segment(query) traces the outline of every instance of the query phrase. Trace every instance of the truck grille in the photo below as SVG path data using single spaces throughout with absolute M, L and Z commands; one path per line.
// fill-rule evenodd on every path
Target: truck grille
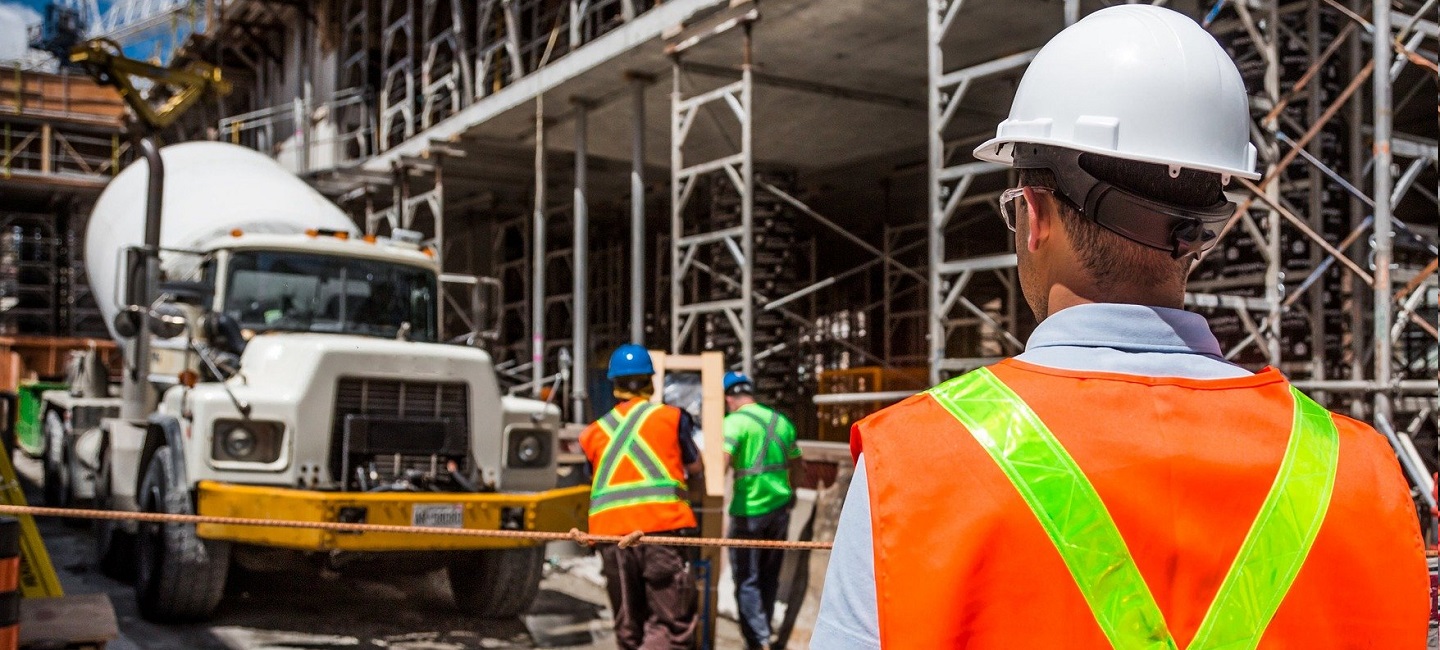
M 332 423 L 330 470 L 337 481 L 348 488 L 356 488 L 354 476 L 340 476 L 347 471 L 353 475 L 355 467 L 365 467 L 374 462 L 381 484 L 395 479 L 395 453 L 367 454 L 365 450 L 352 449 L 348 464 L 343 459 L 347 416 L 372 418 L 378 421 L 447 422 L 458 425 L 464 433 L 464 453 L 457 459 L 463 474 L 470 471 L 469 436 L 469 410 L 468 387 L 464 382 L 431 382 L 347 377 L 338 379 Z M 405 469 L 417 469 L 427 473 L 431 471 L 431 454 L 441 451 L 418 445 L 413 449 L 406 449 L 400 454 L 402 475 Z M 437 463 L 443 472 L 447 457 L 440 457 Z M 396 447 L 391 436 L 390 448 Z

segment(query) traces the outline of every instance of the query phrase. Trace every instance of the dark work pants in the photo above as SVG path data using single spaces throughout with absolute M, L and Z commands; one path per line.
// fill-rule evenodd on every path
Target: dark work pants
M 640 545 L 624 549 L 608 545 L 601 548 L 602 570 L 613 615 L 617 645 L 622 650 L 691 650 L 697 622 L 695 585 L 685 558 L 675 547 Z
M 770 623 L 773 617 L 779 577 L 784 556 L 783 550 L 732 548 L 730 552 L 732 575 L 735 584 L 739 618 L 743 635 L 749 648 L 769 646 L 771 634 Z M 752 539 L 783 540 L 787 538 L 789 523 L 789 508 L 783 507 L 769 513 L 753 517 L 731 516 L 731 537 Z

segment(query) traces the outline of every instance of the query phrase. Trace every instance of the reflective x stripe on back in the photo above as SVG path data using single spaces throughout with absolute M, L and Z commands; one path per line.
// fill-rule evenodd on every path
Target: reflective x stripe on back
M 1032 409 L 988 369 L 979 369 L 931 389 L 928 393 L 969 431 L 1005 473 L 1039 521 L 1063 559 L 1105 635 L 1115 649 L 1175 650 L 1177 646 L 1162 614 L 1113 521 L 1090 481 Z M 1338 461 L 1339 435 L 1328 411 L 1291 387 L 1295 413 L 1290 439 L 1274 482 L 1188 650 L 1254 649 L 1299 571 L 1323 522 L 1333 488 Z
M 591 513 L 599 512 L 610 508 L 638 503 L 676 500 L 685 496 L 679 482 L 669 476 L 664 470 L 661 462 L 638 432 L 646 419 L 656 411 L 657 405 L 643 401 L 622 417 L 612 410 L 600 419 L 600 426 L 611 438 L 601 455 L 600 464 L 592 487 Z M 644 477 L 640 481 L 612 487 L 611 482 L 621 457 L 629 458 Z
M 747 417 L 764 428 L 765 438 L 759 446 L 756 456 L 747 468 L 737 469 L 735 473 L 737 477 L 751 476 L 786 470 L 788 466 L 784 463 L 787 446 L 784 441 L 778 434 L 777 429 L 780 418 L 779 412 L 771 410 L 771 416 L 767 421 L 751 411 L 741 409 L 734 412 Z M 783 463 L 777 464 L 766 464 L 767 451 L 772 444 L 780 450 Z

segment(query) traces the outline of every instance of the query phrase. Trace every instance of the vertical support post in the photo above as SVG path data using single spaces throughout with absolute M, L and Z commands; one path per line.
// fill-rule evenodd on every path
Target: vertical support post
M 1310 325 L 1310 373 L 1312 380 L 1325 380 L 1327 376 L 1326 361 L 1326 319 L 1324 315 L 1324 291 L 1316 290 L 1308 294 Z M 1309 178 L 1307 197 L 1310 225 L 1315 232 L 1324 233 L 1326 224 L 1324 219 L 1322 184 L 1319 179 L 1320 172 L 1311 165 L 1305 169 Z M 1321 5 L 1313 2 L 1306 10 L 1306 30 L 1307 60 L 1311 66 L 1317 64 L 1321 48 Z M 1321 83 L 1312 83 L 1308 90 L 1307 107 L 1307 124 L 1318 123 L 1324 101 Z M 1316 268 L 1321 264 L 1326 254 L 1317 246 L 1311 245 L 1310 250 L 1310 268 Z M 1311 142 L 1307 147 L 1312 155 L 1323 156 L 1318 139 Z
M 647 79 L 634 75 L 630 75 L 632 98 L 632 167 L 630 175 L 631 213 L 630 247 L 631 251 L 630 286 L 630 339 L 632 343 L 644 345 L 645 225 L 644 170 L 645 162 L 645 90 Z
M 1267 214 L 1264 246 L 1268 257 L 1264 286 L 1264 294 L 1268 309 L 1264 345 L 1269 365 L 1276 367 L 1280 366 L 1281 350 L 1281 323 L 1283 319 L 1282 288 L 1281 284 L 1283 273 L 1281 240 L 1283 235 L 1281 217 L 1273 208 Z M 1279 21 L 1279 0 L 1271 0 L 1268 4 L 1263 47 L 1266 66 L 1264 81 L 1264 91 L 1273 106 L 1280 100 Z M 1279 122 L 1272 122 L 1265 128 L 1266 144 L 1273 157 L 1279 155 L 1275 135 Z M 1265 190 L 1271 205 L 1279 205 L 1281 180 L 1269 184 Z M 1271 173 L 1285 173 L 1272 167 Z
M 436 264 L 440 273 L 444 275 L 446 258 L 445 249 L 445 234 L 444 225 L 445 217 L 444 200 L 443 169 L 444 155 L 436 156 L 434 161 L 433 178 L 434 183 L 430 201 L 435 232 L 434 237 L 434 249 Z M 440 334 L 440 341 L 446 340 L 444 299 L 442 285 L 441 290 L 442 294 L 439 298 L 435 307 L 437 311 L 437 330 Z
M 546 268 L 546 194 L 544 93 L 536 95 L 534 175 L 535 173 L 534 206 L 532 226 L 532 268 L 531 299 L 532 375 L 531 395 L 540 397 L 544 375 Z
M 41 158 L 41 173 L 48 174 L 53 171 L 53 143 L 54 135 L 50 123 L 41 124 L 40 134 Z
M 746 22 L 743 33 L 742 92 L 741 100 L 743 116 L 741 124 L 742 170 L 741 202 L 743 231 L 741 245 L 744 262 L 741 266 L 742 332 L 737 333 L 741 341 L 742 371 L 748 376 L 754 376 L 754 321 L 753 270 L 755 262 L 753 241 L 754 181 L 753 127 L 752 23 Z
M 948 4 L 945 0 L 927 0 L 927 45 L 928 97 L 927 106 L 928 174 L 928 206 L 927 221 L 929 286 L 926 293 L 928 302 L 927 335 L 930 382 L 933 386 L 941 381 L 940 359 L 944 358 L 946 346 L 941 297 L 948 288 L 941 283 L 940 267 L 944 259 L 943 222 L 944 201 L 941 193 L 942 185 L 938 174 L 944 166 L 944 144 L 941 131 L 943 127 L 940 81 L 943 74 L 943 53 L 941 46 L 943 31 L 942 21 Z
M 150 308 L 154 297 L 159 268 L 159 256 L 164 179 L 164 164 L 157 145 L 152 136 L 140 137 L 139 148 L 147 163 L 148 172 L 144 245 L 140 260 L 142 272 L 135 280 L 139 283 L 138 291 L 131 289 L 126 291 L 140 307 L 139 327 L 130 347 L 132 364 L 122 381 L 121 417 L 128 420 L 142 420 L 150 413 L 155 401 L 155 392 L 149 379 L 151 338 L 150 329 Z
M 1365 380 L 1364 355 L 1366 337 L 1364 308 L 1366 302 L 1362 283 L 1352 274 L 1342 274 L 1341 282 L 1349 302 L 1343 308 L 1348 313 L 1349 379 L 1358 381 Z M 1361 93 L 1356 93 L 1348 102 L 1347 110 L 1349 169 L 1350 182 L 1357 188 L 1364 186 L 1364 135 L 1361 127 L 1365 113 Z M 1358 76 L 1363 66 L 1363 54 L 1362 39 L 1352 38 L 1347 41 L 1348 77 L 1352 79 Z M 1350 231 L 1358 227 L 1366 216 L 1364 204 L 1358 197 L 1350 196 Z M 1365 401 L 1361 395 L 1359 399 L 1351 399 L 1350 416 L 1360 419 L 1364 418 Z M 1363 250 L 1363 240 L 1354 244 L 1355 258 L 1363 262 L 1363 255 L 1357 254 Z M 1358 12 L 1364 10 L 1361 5 L 1365 0 L 1352 0 L 1351 7 Z
M 678 353 L 683 343 L 680 338 L 682 316 L 680 312 L 684 288 L 679 241 L 683 231 L 682 224 L 683 213 L 680 171 L 683 167 L 683 154 L 680 128 L 682 93 L 682 73 L 679 57 L 672 59 L 672 81 L 670 121 L 671 160 L 670 205 L 671 212 L 670 251 L 670 352 Z
M 587 127 L 589 104 L 577 100 L 574 119 L 575 137 L 574 155 L 575 159 L 573 206 L 573 324 L 572 340 L 574 364 L 571 383 L 572 421 L 579 423 L 586 423 L 587 384 L 590 355 L 588 339 L 589 321 L 588 312 L 588 233 L 587 172 Z
M 1387 70 L 1393 55 L 1391 44 L 1391 10 L 1389 2 L 1374 2 L 1372 19 L 1374 30 L 1372 55 L 1377 69 L 1372 75 L 1374 159 L 1373 174 L 1374 225 L 1373 346 L 1375 380 L 1380 388 L 1374 396 L 1375 419 L 1385 418 L 1393 423 L 1388 392 L 1392 377 L 1391 358 L 1392 283 L 1391 278 L 1392 244 L 1392 213 L 1391 196 L 1393 187 L 1391 142 L 1392 132 L 1392 80 Z

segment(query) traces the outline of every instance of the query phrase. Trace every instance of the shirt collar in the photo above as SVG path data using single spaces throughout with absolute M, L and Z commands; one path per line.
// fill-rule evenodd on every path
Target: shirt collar
M 1026 345 L 1026 351 L 1047 347 L 1103 347 L 1135 352 L 1188 353 L 1221 356 L 1223 351 L 1203 315 L 1177 309 L 1129 304 L 1107 303 L 1092 303 L 1073 306 L 1052 314 L 1035 329 Z

